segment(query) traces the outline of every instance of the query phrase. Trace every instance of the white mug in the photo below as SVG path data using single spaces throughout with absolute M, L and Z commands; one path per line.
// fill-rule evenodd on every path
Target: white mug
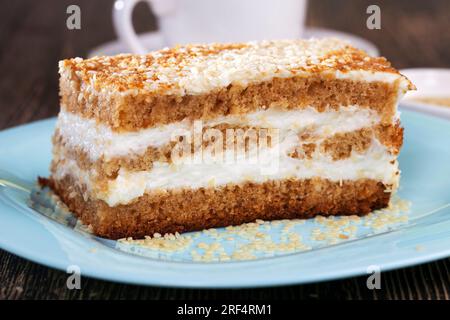
M 127 45 L 132 52 L 142 54 L 148 51 L 143 45 L 134 30 L 132 20 L 132 13 L 136 4 L 141 1 L 147 1 L 158 19 L 159 30 L 168 46 L 191 43 L 228 42 L 240 42 L 269 39 L 290 39 L 299 38 L 303 32 L 307 0 L 175 0 L 116 0 L 113 12 L 114 27 L 121 41 Z

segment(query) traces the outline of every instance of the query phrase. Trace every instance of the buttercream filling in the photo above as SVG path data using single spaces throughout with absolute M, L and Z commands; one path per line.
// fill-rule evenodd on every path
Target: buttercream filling
M 197 163 L 192 161 L 182 162 L 177 165 L 159 162 L 154 163 L 153 168 L 147 171 L 129 171 L 122 168 L 115 179 L 109 181 L 107 191 L 97 192 L 94 196 L 103 200 L 111 206 L 126 204 L 148 192 L 182 189 L 214 188 L 229 184 L 239 184 L 247 182 L 260 183 L 271 180 L 298 179 L 308 179 L 317 177 L 334 181 L 366 179 L 373 179 L 382 182 L 395 190 L 398 184 L 399 172 L 396 157 L 388 152 L 387 148 L 374 138 L 370 147 L 364 154 L 353 152 L 350 157 L 342 160 L 333 161 L 331 157 L 316 150 L 310 159 L 299 159 L 289 157 L 283 150 L 291 145 L 280 145 L 276 148 L 268 148 L 254 157 L 249 157 L 231 162 L 210 160 Z M 95 189 L 95 185 L 91 180 L 96 174 L 95 170 L 86 171 L 79 168 L 74 160 L 68 158 L 57 166 L 54 178 L 61 179 L 68 175 L 72 176 L 91 191 Z
M 62 109 L 59 114 L 56 126 L 65 143 L 67 148 L 81 148 L 93 162 L 103 156 L 105 160 L 123 156 L 139 155 L 144 153 L 148 147 L 160 147 L 174 141 L 177 133 L 192 130 L 194 123 L 188 120 L 161 126 L 140 130 L 136 132 L 114 132 L 108 126 L 98 123 L 92 119 L 87 119 Z M 282 136 L 293 130 L 299 132 L 308 128 L 316 136 L 327 136 L 337 133 L 348 132 L 375 125 L 380 121 L 379 115 L 373 110 L 353 105 L 351 106 L 344 106 L 337 109 L 330 109 L 320 112 L 311 107 L 295 110 L 283 110 L 272 108 L 258 111 L 243 115 L 235 115 L 225 116 L 206 121 L 202 121 L 201 125 L 205 128 L 222 124 L 228 124 L 238 126 L 251 126 L 263 128 L 277 128 Z

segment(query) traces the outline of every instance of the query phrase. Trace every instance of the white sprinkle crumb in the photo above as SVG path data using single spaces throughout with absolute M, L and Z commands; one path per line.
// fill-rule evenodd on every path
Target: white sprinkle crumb
M 382 232 L 393 228 L 397 225 L 407 222 L 410 203 L 394 196 L 387 208 L 375 211 L 363 217 L 355 216 L 318 216 L 309 220 L 314 226 L 311 230 L 307 225 L 305 230 L 310 230 L 300 235 L 299 226 L 304 225 L 307 220 L 301 219 L 267 221 L 259 220 L 238 226 L 229 226 L 219 230 L 214 228 L 193 233 L 181 234 L 177 232 L 173 234 L 164 234 L 156 233 L 143 239 L 126 238 L 117 240 L 116 248 L 123 250 L 141 254 L 142 251 L 133 249 L 136 247 L 169 254 L 185 252 L 195 262 L 215 262 L 239 260 L 252 260 L 261 257 L 269 257 L 282 254 L 305 251 L 325 245 L 331 245 L 358 238 L 359 229 L 370 230 L 361 233 L 368 235 Z M 45 195 L 50 198 L 63 209 L 57 212 L 49 207 L 43 207 L 31 200 L 29 205 L 63 223 L 69 212 L 62 202 L 55 196 L 50 193 Z M 92 232 L 92 226 L 87 226 L 78 222 L 74 229 Z M 424 246 L 416 245 L 415 250 L 420 251 L 424 250 Z M 95 253 L 98 248 L 90 248 L 90 252 Z
M 426 248 L 422 245 L 417 245 L 415 248 L 416 251 L 422 251 Z
M 155 233 L 153 237 L 147 236 L 143 239 L 124 238 L 116 241 L 122 244 L 135 245 L 143 247 L 149 249 L 158 250 L 164 252 L 171 252 L 180 251 L 185 249 L 189 247 L 193 242 L 193 238 L 188 235 L 182 235 L 166 234 L 162 237 L 161 234 Z

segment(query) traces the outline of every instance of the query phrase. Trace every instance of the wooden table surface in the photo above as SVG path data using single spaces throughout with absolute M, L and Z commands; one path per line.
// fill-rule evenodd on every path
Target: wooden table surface
M 115 38 L 111 17 L 112 0 L 82 1 L 59 1 L 55 0 L 33 1 L 13 1 L 3 1 L 0 13 L 0 129 L 56 115 L 58 111 L 58 88 L 57 61 L 63 58 L 77 56 L 86 56 L 88 51 L 95 46 Z M 203 290 L 175 289 L 126 285 L 86 278 L 82 278 L 82 290 L 66 290 L 66 273 L 39 265 L 0 250 L 0 299 L 123 299 L 232 299 L 325 299 L 450 299 L 450 258 L 414 267 L 382 273 L 382 289 L 369 291 L 366 286 L 366 277 L 361 277 L 313 284 L 271 288 L 239 290 Z M 381 8 L 381 30 L 370 30 L 366 28 L 366 9 L 373 1 L 352 1 L 314 0 L 309 3 L 307 25 L 329 28 L 357 34 L 375 43 L 383 54 L 398 68 L 413 67 L 450 67 L 450 1 L 414 1 L 408 0 L 376 1 Z M 156 28 L 155 20 L 144 4 L 139 4 L 135 12 L 137 31 L 148 31 Z M 81 30 L 66 30 L 66 9 L 69 4 L 78 4 L 81 9 Z

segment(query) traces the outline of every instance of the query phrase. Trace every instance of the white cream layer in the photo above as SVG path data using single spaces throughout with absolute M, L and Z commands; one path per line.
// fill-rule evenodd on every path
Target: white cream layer
M 142 130 L 135 132 L 128 132 L 120 133 L 114 132 L 105 125 L 99 124 L 94 120 L 82 118 L 63 109 L 59 114 L 56 127 L 69 148 L 81 148 L 93 162 L 103 156 L 106 160 L 117 157 L 143 154 L 148 147 L 159 147 L 167 144 L 175 137 L 173 133 L 192 129 L 192 122 L 187 120 L 157 127 Z M 300 110 L 283 111 L 274 109 L 261 110 L 249 114 L 237 116 L 236 115 L 220 117 L 210 121 L 202 122 L 203 128 L 223 123 L 244 126 L 252 126 L 266 128 L 279 128 L 281 136 L 286 131 L 294 130 L 298 132 L 305 129 L 313 129 L 312 133 L 318 136 L 325 136 L 340 132 L 348 132 L 375 125 L 380 121 L 379 115 L 373 110 L 356 106 L 345 106 L 337 110 L 331 109 L 321 112 L 311 107 Z
M 374 139 L 372 144 L 365 154 L 352 153 L 351 158 L 335 161 L 329 156 L 316 151 L 311 159 L 294 159 L 283 153 L 283 149 L 291 144 L 282 142 L 275 164 L 275 171 L 267 171 L 268 167 L 267 162 L 247 160 L 234 163 L 211 163 L 191 164 L 187 163 L 176 166 L 157 162 L 151 170 L 134 172 L 121 169 L 117 178 L 109 182 L 109 190 L 105 193 L 98 193 L 96 196 L 111 205 L 126 204 L 147 192 L 171 190 L 181 188 L 216 187 L 230 183 L 236 184 L 248 181 L 259 182 L 292 178 L 299 179 L 305 179 L 317 177 L 334 181 L 364 179 L 362 178 L 374 179 L 393 186 L 392 188 L 396 189 L 399 177 L 397 159 L 387 151 L 386 147 Z M 91 190 L 95 187 L 91 181 L 91 177 L 95 177 L 95 171 L 87 172 L 79 169 L 75 161 L 68 159 L 63 164 L 59 165 L 54 175 L 55 179 L 61 179 L 67 175 L 72 175 Z M 276 154 L 272 152 L 266 159 L 274 160 Z

